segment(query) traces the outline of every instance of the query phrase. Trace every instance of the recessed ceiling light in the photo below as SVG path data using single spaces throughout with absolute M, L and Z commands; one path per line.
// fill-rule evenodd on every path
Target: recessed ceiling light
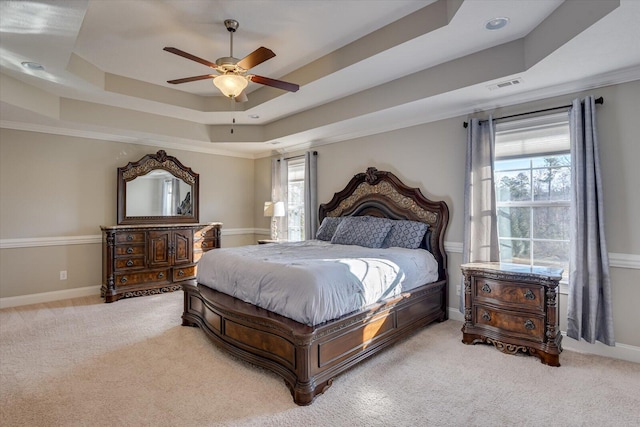
M 505 17 L 497 17 L 499 18 L 494 18 L 486 22 L 485 27 L 488 30 L 496 30 L 500 29 L 504 27 L 508 24 L 509 20 L 509 18 Z
M 26 61 L 21 63 L 22 66 L 28 69 L 33 70 L 41 71 L 44 70 L 44 65 L 43 67 L 40 63 Z
M 252 114 L 248 116 L 250 117 L 248 118 L 257 119 L 261 117 L 257 114 Z

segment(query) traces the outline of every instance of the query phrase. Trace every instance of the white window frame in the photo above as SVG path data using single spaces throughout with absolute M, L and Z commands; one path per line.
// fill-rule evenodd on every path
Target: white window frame
M 529 242 L 529 265 L 535 265 L 534 251 L 536 243 L 547 242 L 563 242 L 570 243 L 568 239 L 551 239 L 534 237 L 534 208 L 555 207 L 566 207 L 568 212 L 571 203 L 570 199 L 555 201 L 544 200 L 538 201 L 534 200 L 534 192 L 533 183 L 534 171 L 538 169 L 549 169 L 544 166 L 534 166 L 530 159 L 528 168 L 519 167 L 500 169 L 496 167 L 500 161 L 520 159 L 529 159 L 555 155 L 570 155 L 569 139 L 569 122 L 568 113 L 560 113 L 496 124 L 496 154 L 494 164 L 494 172 L 501 172 L 520 171 L 528 173 L 531 187 L 530 192 L 531 199 L 526 201 L 502 201 L 496 200 L 496 210 L 503 208 L 513 208 L 524 207 L 529 208 L 529 238 L 524 238 L 499 236 L 499 247 L 503 247 L 500 243 L 506 240 L 513 241 L 524 241 Z M 541 139 L 539 144 L 535 141 L 528 145 L 514 138 L 507 144 L 500 146 L 500 136 L 510 133 L 515 135 L 519 132 L 523 133 L 529 130 L 541 129 L 550 125 L 557 125 L 566 126 L 566 135 L 561 138 L 555 138 Z M 564 272 L 561 287 L 562 293 L 566 293 L 568 280 L 568 265 Z M 496 179 L 496 196 L 498 199 L 498 183 Z
M 289 241 L 300 241 L 305 240 L 305 229 L 304 225 L 305 211 L 304 202 L 305 180 L 305 170 L 306 166 L 304 157 L 300 158 L 292 159 L 287 162 L 287 187 L 288 191 L 287 204 L 287 226 L 288 232 L 287 236 Z M 300 203 L 293 203 L 291 195 L 293 194 L 292 185 L 301 185 L 301 199 Z M 290 212 L 299 212 L 299 215 L 290 215 Z M 298 169 L 297 173 L 293 172 Z M 298 172 L 301 168 L 302 172 Z M 298 221 L 296 224 L 296 217 Z

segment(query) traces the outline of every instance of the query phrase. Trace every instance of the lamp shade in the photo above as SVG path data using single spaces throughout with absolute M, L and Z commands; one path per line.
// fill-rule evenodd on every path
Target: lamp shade
M 274 203 L 270 201 L 268 201 L 264 203 L 264 216 L 267 217 L 272 217 L 274 212 Z
M 247 79 L 245 77 L 233 74 L 226 74 L 215 77 L 213 80 L 214 85 L 227 97 L 236 97 L 241 94 L 243 90 L 247 87 L 248 83 Z
M 273 216 L 276 217 L 281 217 L 285 216 L 285 210 L 284 203 L 280 201 L 276 202 L 273 206 Z

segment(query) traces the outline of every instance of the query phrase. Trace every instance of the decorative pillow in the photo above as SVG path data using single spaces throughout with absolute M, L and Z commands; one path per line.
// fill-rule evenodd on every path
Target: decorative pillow
M 344 217 L 325 217 L 317 231 L 316 235 L 316 239 L 330 242 L 338 226 Z
M 339 224 L 330 242 L 335 244 L 356 245 L 373 248 L 380 248 L 393 223 L 388 219 L 369 216 L 354 216 L 352 217 L 345 217 Z
M 398 247 L 412 249 L 416 249 L 419 247 L 428 228 L 428 224 L 422 222 L 406 220 L 393 220 L 393 224 L 382 245 L 383 248 L 394 247 Z

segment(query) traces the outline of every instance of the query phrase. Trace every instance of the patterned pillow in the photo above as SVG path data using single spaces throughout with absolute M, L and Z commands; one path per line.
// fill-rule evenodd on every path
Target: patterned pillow
M 325 217 L 317 231 L 316 235 L 316 239 L 330 242 L 338 226 L 344 217 Z
M 428 224 L 422 222 L 405 220 L 395 220 L 382 245 L 383 248 L 394 247 L 398 247 L 412 249 L 416 249 L 419 247 L 428 228 Z
M 351 217 L 346 217 L 340 222 L 332 239 L 331 243 L 337 244 L 356 245 L 373 248 L 380 248 L 385 238 L 392 226 L 392 222 L 388 219 L 369 216 L 355 216 Z

